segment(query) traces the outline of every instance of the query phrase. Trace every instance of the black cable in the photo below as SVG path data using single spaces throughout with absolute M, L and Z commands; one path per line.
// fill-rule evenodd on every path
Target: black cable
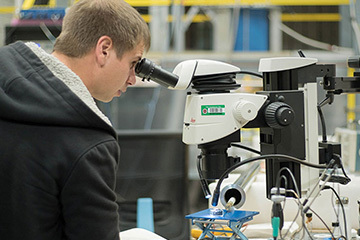
M 230 173 L 237 168 L 245 164 L 259 160 L 270 159 L 286 159 L 291 162 L 295 162 L 306 166 L 320 169 L 324 169 L 327 167 L 323 165 L 309 163 L 302 160 L 298 158 L 287 155 L 279 154 L 267 154 L 269 155 L 265 155 L 249 158 L 243 161 L 237 163 L 232 166 L 225 171 L 224 172 L 219 179 L 213 194 L 212 205 L 216 206 L 218 202 L 220 193 L 220 187 L 222 182 L 229 173 Z
M 246 71 L 241 71 L 237 73 L 240 74 L 244 74 L 251 75 L 261 78 L 262 78 L 264 77 L 260 74 L 252 72 Z
M 348 236 L 347 229 L 347 225 L 346 216 L 343 204 L 340 197 L 334 188 L 330 186 L 326 185 L 323 189 L 323 190 L 327 189 L 331 189 L 336 196 L 340 204 L 342 209 L 344 222 L 345 234 L 346 238 Z
M 344 175 L 347 179 L 349 179 L 350 182 L 351 180 L 346 173 L 343 166 L 342 161 L 340 165 L 340 166 Z
M 338 161 L 341 163 L 339 164 L 345 177 L 351 181 L 351 180 L 348 176 L 345 171 L 342 163 L 341 156 L 337 154 L 333 154 L 333 157 L 338 158 Z
M 259 155 L 261 154 L 261 152 L 252 148 L 239 144 L 232 143 L 231 146 L 243 149 Z
M 206 199 L 209 199 L 211 196 L 211 192 L 210 192 L 208 184 L 206 180 L 203 176 L 201 169 L 200 160 L 201 162 L 201 155 L 198 156 L 197 168 L 200 180 L 202 190 L 203 190 L 204 195 Z
M 351 180 L 346 173 L 342 163 L 341 156 L 337 154 L 333 154 L 333 157 L 336 162 L 337 160 L 337 163 L 340 167 L 344 176 L 345 176 L 346 180 L 346 182 L 344 183 L 340 183 L 344 185 L 345 184 L 349 183 Z
M 326 95 L 325 99 L 322 100 L 317 106 L 317 108 L 319 115 L 321 123 L 322 131 L 322 142 L 326 143 L 327 142 L 327 138 L 326 129 L 325 119 L 322 112 L 321 108 L 325 105 L 328 104 L 332 104 L 332 103 L 334 100 L 334 94 L 329 92 Z
M 318 104 L 317 108 L 320 119 L 322 131 L 322 142 L 325 143 L 327 142 L 327 138 L 326 129 L 325 121 L 321 108 L 320 104 L 319 106 Z

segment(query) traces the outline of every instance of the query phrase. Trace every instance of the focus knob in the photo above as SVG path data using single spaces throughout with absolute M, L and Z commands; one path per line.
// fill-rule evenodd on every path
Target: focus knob
M 265 119 L 267 124 L 272 128 L 279 129 L 289 125 L 293 122 L 294 118 L 294 112 L 292 108 L 287 104 L 282 102 L 274 102 L 267 106 L 267 107 L 265 111 Z
M 252 120 L 256 117 L 257 113 L 257 108 L 254 103 L 244 100 L 237 102 L 233 110 L 233 113 L 236 119 L 241 123 L 245 123 Z

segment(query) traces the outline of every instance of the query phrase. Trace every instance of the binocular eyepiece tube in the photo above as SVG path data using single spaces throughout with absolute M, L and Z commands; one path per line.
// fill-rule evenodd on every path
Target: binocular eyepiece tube
M 145 78 L 147 81 L 151 80 L 165 87 L 170 87 L 174 88 L 176 85 L 178 81 L 179 77 L 176 75 L 170 72 L 163 69 L 162 68 L 151 61 L 145 58 L 143 58 L 136 64 L 135 68 L 135 72 L 136 76 L 140 77 L 144 82 Z

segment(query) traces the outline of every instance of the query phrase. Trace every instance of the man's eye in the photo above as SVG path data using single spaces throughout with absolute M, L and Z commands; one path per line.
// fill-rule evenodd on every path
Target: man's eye
M 138 61 L 133 61 L 135 62 L 132 62 L 130 67 L 131 67 L 132 70 L 136 65 Z

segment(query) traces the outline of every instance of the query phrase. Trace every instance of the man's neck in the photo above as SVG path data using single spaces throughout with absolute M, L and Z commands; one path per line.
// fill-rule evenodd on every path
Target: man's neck
M 51 54 L 64 64 L 77 75 L 78 75 L 90 92 L 92 80 L 94 75 L 93 71 L 95 62 L 91 59 L 91 55 L 87 55 L 83 57 L 79 58 L 70 57 L 58 52 L 55 51 Z

